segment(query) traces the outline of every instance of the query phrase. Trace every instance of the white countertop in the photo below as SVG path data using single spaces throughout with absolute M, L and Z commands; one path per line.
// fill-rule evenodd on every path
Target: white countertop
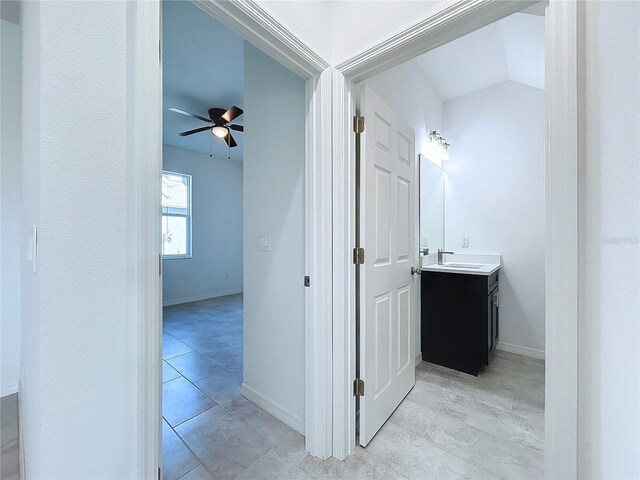
M 443 265 L 437 265 L 437 254 L 421 256 L 421 270 L 426 271 L 466 274 L 488 276 L 497 271 L 501 265 L 501 259 L 500 255 L 453 254 L 447 255 L 445 253 Z

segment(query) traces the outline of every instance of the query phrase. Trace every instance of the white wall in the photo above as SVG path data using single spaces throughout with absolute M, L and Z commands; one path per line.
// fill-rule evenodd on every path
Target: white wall
M 443 104 L 424 74 L 414 61 L 410 61 L 368 79 L 364 83 L 368 85 L 387 103 L 415 130 L 416 155 L 422 152 L 426 152 L 429 132 L 433 130 L 442 131 Z M 415 350 L 417 356 L 421 353 L 420 334 L 420 314 L 416 318 L 416 327 Z M 419 312 L 419 295 L 415 296 L 416 307 L 415 311 Z M 416 189 L 416 201 L 419 201 L 419 193 Z M 416 234 L 420 233 L 416 224 Z
M 259 0 L 260 6 L 298 36 L 303 41 L 332 65 L 336 65 L 414 24 L 419 22 L 453 4 L 455 0 L 328 0 L 289 0 L 283 1 Z
M 330 60 L 336 65 L 358 54 L 415 24 L 430 17 L 455 3 L 455 0 L 362 0 L 358 1 L 348 0 L 331 1 L 331 21 L 330 32 L 332 53 Z
M 26 479 L 135 479 L 138 455 L 136 349 L 138 322 L 132 301 L 136 288 L 132 283 L 134 266 L 127 261 L 132 243 L 127 227 L 131 206 L 128 195 L 128 173 L 134 161 L 127 149 L 128 110 L 127 59 L 128 4 L 123 2 L 23 2 L 23 133 L 23 203 L 21 237 L 22 257 L 22 350 L 25 369 L 21 421 L 26 459 Z M 31 273 L 31 263 L 24 260 L 30 226 L 39 225 L 38 275 Z
M 331 23 L 332 2 L 325 0 L 256 0 L 259 5 L 306 44 L 313 48 L 315 52 L 327 61 L 331 58 L 332 37 L 328 34 Z
M 543 90 L 510 81 L 446 102 L 444 106 L 443 134 L 451 145 L 444 167 L 446 173 L 445 202 L 445 249 L 456 253 L 501 254 L 503 264 L 500 274 L 500 342 L 536 350 L 542 355 L 544 348 L 545 325 L 544 280 L 545 205 L 544 196 L 545 95 Z M 461 236 L 469 236 L 470 248 L 461 248 Z
M 21 196 L 21 30 L 16 17 L 12 22 L 2 17 L 0 31 L 1 64 L 0 69 L 1 96 L 0 103 L 1 107 L 0 128 L 1 135 L 0 170 L 0 313 L 1 320 L 0 331 L 0 379 L 1 385 L 0 392 L 2 396 L 17 392 L 20 375 L 20 222 Z
M 178 148 L 168 145 L 163 145 L 163 169 L 170 171 L 192 175 L 192 258 L 168 259 L 163 261 L 163 300 L 165 305 L 182 303 L 242 292 L 243 198 L 242 163 L 234 160 L 211 158 L 204 154 Z
M 582 214 L 580 256 L 581 295 L 579 333 L 579 478 L 635 479 L 640 477 L 640 162 L 640 2 L 585 2 L 586 50 L 584 78 L 586 84 L 585 127 L 586 152 L 581 155 L 580 171 L 582 198 L 580 207 Z
M 304 419 L 305 346 L 304 313 L 304 191 L 305 85 L 304 81 L 249 44 L 245 44 L 245 88 L 244 227 L 244 384 L 300 420 Z M 259 232 L 270 232 L 271 251 L 258 251 Z
M 366 84 L 372 87 L 375 92 L 397 112 L 414 130 L 416 134 L 416 154 L 427 153 L 428 137 L 431 130 L 442 131 L 443 103 L 432 85 L 414 60 L 400 65 L 366 80 Z

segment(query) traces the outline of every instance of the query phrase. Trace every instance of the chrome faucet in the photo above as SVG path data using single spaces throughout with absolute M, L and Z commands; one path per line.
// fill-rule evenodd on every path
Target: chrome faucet
M 454 254 L 454 252 L 443 251 L 442 249 L 438 249 L 437 252 L 437 265 L 443 265 L 444 255 L 447 254 Z

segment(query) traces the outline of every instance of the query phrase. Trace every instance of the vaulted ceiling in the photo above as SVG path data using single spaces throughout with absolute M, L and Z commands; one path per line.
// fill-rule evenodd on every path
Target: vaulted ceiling
M 509 80 L 525 84 L 539 89 L 544 89 L 545 18 L 539 14 L 517 13 L 437 48 L 413 60 L 421 69 L 432 84 L 443 101 L 459 97 Z
M 210 107 L 229 108 L 232 104 L 243 108 L 244 70 L 244 40 L 190 2 L 180 1 L 164 1 L 163 6 L 163 92 L 163 140 L 166 144 L 206 154 L 212 149 L 213 155 L 219 158 L 226 158 L 230 150 L 225 142 L 206 131 L 182 138 L 177 133 L 207 125 L 201 121 L 168 111 L 168 107 L 174 107 L 208 117 L 207 112 Z M 233 133 L 238 146 L 230 149 L 231 159 L 242 160 L 243 146 L 243 133 Z M 232 123 L 243 124 L 242 116 Z

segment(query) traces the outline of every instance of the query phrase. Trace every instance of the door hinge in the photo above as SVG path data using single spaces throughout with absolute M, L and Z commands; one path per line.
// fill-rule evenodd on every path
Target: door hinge
M 354 382 L 354 396 L 364 396 L 364 391 L 365 386 L 364 381 L 361 379 L 355 379 Z
M 304 287 L 310 287 L 310 278 L 309 276 L 305 276 L 304 279 Z
M 161 467 L 158 467 L 157 470 L 157 480 L 162 480 Z
M 159 58 L 159 62 L 162 63 L 162 45 L 161 41 L 159 41 L 158 48 Z
M 354 116 L 353 119 L 353 129 L 354 133 L 359 134 L 363 133 L 365 129 L 365 120 L 364 116 Z
M 359 247 L 355 247 L 353 250 L 353 262 L 355 265 L 359 265 L 364 264 L 365 260 L 365 251 L 364 249 Z

